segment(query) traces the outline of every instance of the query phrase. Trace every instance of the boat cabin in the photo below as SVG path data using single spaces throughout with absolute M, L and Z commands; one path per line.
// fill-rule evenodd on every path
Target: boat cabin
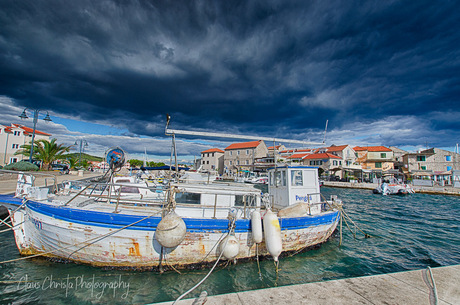
M 283 166 L 285 167 L 280 167 L 269 169 L 269 194 L 272 195 L 271 202 L 274 207 L 280 209 L 302 202 L 313 204 L 320 202 L 320 188 L 318 176 L 318 170 L 316 167 L 298 166 Z

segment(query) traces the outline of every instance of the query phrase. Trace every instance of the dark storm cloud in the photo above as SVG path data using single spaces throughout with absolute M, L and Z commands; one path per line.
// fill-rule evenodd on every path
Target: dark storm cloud
M 322 140 L 321 132 L 327 118 L 335 129 L 347 129 L 351 126 L 364 126 L 362 131 L 374 126 L 387 126 L 388 118 L 399 118 L 408 122 L 424 122 L 425 132 L 459 136 L 459 124 L 449 115 L 458 109 L 460 97 L 458 31 L 460 24 L 455 1 L 186 1 L 2 1 L 0 15 L 0 95 L 11 98 L 20 105 L 45 108 L 61 114 L 77 116 L 84 120 L 115 124 L 136 134 L 159 135 L 163 132 L 165 113 L 172 113 L 175 127 L 289 136 L 299 138 L 309 131 Z M 382 135 L 377 139 L 391 141 L 387 145 L 405 145 L 415 133 L 401 133 L 386 137 Z

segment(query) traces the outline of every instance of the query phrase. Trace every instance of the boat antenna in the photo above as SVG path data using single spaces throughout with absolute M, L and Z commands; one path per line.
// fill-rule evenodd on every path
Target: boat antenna
M 326 120 L 325 130 L 324 133 L 323 144 L 325 144 L 327 130 L 328 122 L 328 120 Z

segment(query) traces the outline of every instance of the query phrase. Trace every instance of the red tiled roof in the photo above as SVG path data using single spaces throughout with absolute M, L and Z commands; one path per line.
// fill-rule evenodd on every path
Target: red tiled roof
M 296 150 L 296 152 L 310 152 L 313 150 L 311 149 L 300 149 Z
M 267 150 L 273 150 L 274 148 L 273 146 L 271 146 L 267 148 L 269 149 Z M 276 147 L 275 145 L 275 149 L 279 149 L 281 146 L 282 145 L 277 145 Z
M 315 154 L 310 154 L 305 157 L 305 159 L 341 159 L 341 158 L 332 154 L 326 153 L 319 153 Z
M 16 124 L 12 124 L 12 127 L 15 128 L 19 128 L 23 130 L 25 134 L 31 134 L 33 133 L 33 129 L 25 126 L 23 125 Z M 37 135 L 51 136 L 52 135 L 44 132 L 42 132 L 36 129 L 35 132 L 36 136 Z
M 201 152 L 202 153 L 208 153 L 217 152 L 224 153 L 224 151 L 220 149 L 216 148 L 212 148 Z
M 285 150 L 278 152 L 281 153 L 292 153 L 296 151 L 295 149 L 287 149 L 289 150 Z
M 243 149 L 250 148 L 254 148 L 258 147 L 261 142 L 261 140 L 257 141 L 255 141 L 239 143 L 234 143 L 224 149 L 226 150 Z
M 360 147 L 358 146 L 353 149 L 356 151 L 361 151 L 378 152 L 391 152 L 392 150 L 386 147 L 382 146 L 374 146 Z
M 341 145 L 339 146 L 332 146 L 327 148 L 327 151 L 330 152 L 334 152 L 341 151 L 347 147 L 349 145 Z
M 300 153 L 298 154 L 294 154 L 288 157 L 288 159 L 302 159 L 309 154 L 304 153 Z

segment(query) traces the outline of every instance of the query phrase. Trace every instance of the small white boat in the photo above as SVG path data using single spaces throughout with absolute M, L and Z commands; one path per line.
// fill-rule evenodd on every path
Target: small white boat
M 415 193 L 415 192 L 411 186 L 407 184 L 397 183 L 399 182 L 387 183 L 385 182 L 377 186 L 373 191 L 374 194 L 391 195 L 405 195 Z

